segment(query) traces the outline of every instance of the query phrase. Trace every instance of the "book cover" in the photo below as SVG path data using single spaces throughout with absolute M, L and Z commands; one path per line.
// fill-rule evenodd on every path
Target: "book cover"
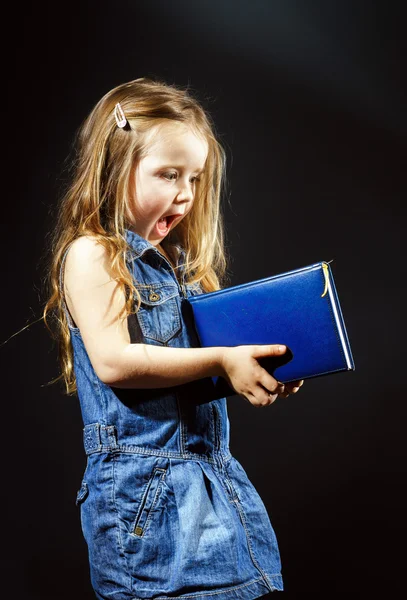
M 284 383 L 356 369 L 332 272 L 328 262 L 322 261 L 305 267 L 258 280 L 212 292 L 189 297 L 196 330 L 201 346 L 234 346 L 246 344 L 285 344 L 289 350 L 282 356 L 259 359 L 260 364 L 278 380 Z M 215 384 L 224 385 L 213 378 Z

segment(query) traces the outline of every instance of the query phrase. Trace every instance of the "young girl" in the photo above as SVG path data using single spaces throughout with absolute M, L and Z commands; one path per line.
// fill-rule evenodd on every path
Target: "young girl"
M 277 540 L 263 503 L 239 462 L 230 453 L 226 398 L 214 398 L 212 376 L 219 376 L 254 406 L 265 406 L 298 390 L 303 381 L 281 385 L 256 361 L 261 357 L 284 354 L 285 346 L 199 347 L 187 298 L 192 295 L 220 289 L 226 270 L 220 201 L 225 169 L 225 155 L 208 114 L 187 90 L 143 77 L 112 89 L 97 103 L 80 129 L 72 182 L 61 203 L 52 242 L 52 260 L 49 279 L 51 293 L 43 315 L 56 314 L 62 373 L 68 394 L 78 393 L 84 425 L 84 447 L 88 460 L 76 501 L 80 508 L 82 530 L 88 547 L 91 581 L 98 599 L 130 600 L 159 598 L 252 599 L 283 588 Z

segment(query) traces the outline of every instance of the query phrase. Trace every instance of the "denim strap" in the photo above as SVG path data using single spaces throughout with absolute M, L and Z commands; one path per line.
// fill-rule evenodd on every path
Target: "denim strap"
M 85 452 L 87 455 L 95 452 L 108 451 L 112 451 L 118 449 L 117 438 L 117 432 L 116 427 L 111 425 L 109 426 L 103 425 L 99 423 L 93 423 L 85 426 L 83 430 L 83 439 Z

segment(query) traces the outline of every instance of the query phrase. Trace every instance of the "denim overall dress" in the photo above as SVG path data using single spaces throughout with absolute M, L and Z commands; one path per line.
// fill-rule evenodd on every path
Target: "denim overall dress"
M 231 454 L 229 448 L 229 423 L 226 398 L 213 398 L 213 382 L 211 377 L 174 387 L 155 389 L 120 389 L 109 386 L 99 379 L 90 361 L 80 333 L 64 304 L 70 329 L 78 394 L 84 426 L 83 437 L 87 460 L 76 502 L 79 507 L 81 526 L 88 549 L 91 582 L 97 598 L 107 600 L 187 599 L 218 600 L 250 600 L 283 588 L 280 559 L 276 537 L 264 504 L 240 463 Z M 180 284 L 171 265 L 148 241 L 131 231 L 124 230 L 129 246 L 128 265 L 142 300 L 140 311 L 127 319 L 131 342 L 182 348 L 199 346 L 192 322 L 187 298 L 203 291 L 198 284 L 185 284 L 182 267 L 183 251 L 179 247 Z M 63 290 L 63 266 L 67 251 L 63 258 L 60 281 Z

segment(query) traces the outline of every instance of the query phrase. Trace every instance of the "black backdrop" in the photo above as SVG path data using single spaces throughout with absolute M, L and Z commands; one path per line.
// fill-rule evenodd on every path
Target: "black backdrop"
M 212 115 L 228 154 L 229 195 L 224 204 L 233 285 L 322 260 L 333 260 L 332 266 L 356 363 L 356 371 L 308 381 L 299 393 L 259 411 L 237 395 L 228 400 L 232 452 L 245 468 L 264 501 L 279 538 L 287 598 L 364 597 L 376 591 L 384 598 L 398 598 L 402 584 L 405 533 L 403 483 L 405 475 L 405 374 L 403 321 L 405 264 L 401 252 L 405 233 L 406 83 L 405 27 L 399 2 L 299 1 L 184 0 L 141 2 L 39 3 L 12 5 L 3 27 L 12 33 L 12 43 L 5 49 L 3 75 L 9 106 L 3 114 L 3 149 L 6 161 L 3 177 L 2 230 L 2 341 L 41 314 L 40 295 L 45 235 L 52 225 L 52 211 L 64 176 L 62 168 L 76 129 L 96 101 L 112 87 L 127 80 L 152 75 L 180 85 L 190 85 Z M 86 461 L 82 448 L 82 425 L 77 399 L 65 396 L 61 385 L 44 385 L 58 374 L 56 349 L 41 321 L 1 345 L 3 434 L 3 548 L 8 558 L 3 585 L 12 599 L 93 599 L 75 497 Z

